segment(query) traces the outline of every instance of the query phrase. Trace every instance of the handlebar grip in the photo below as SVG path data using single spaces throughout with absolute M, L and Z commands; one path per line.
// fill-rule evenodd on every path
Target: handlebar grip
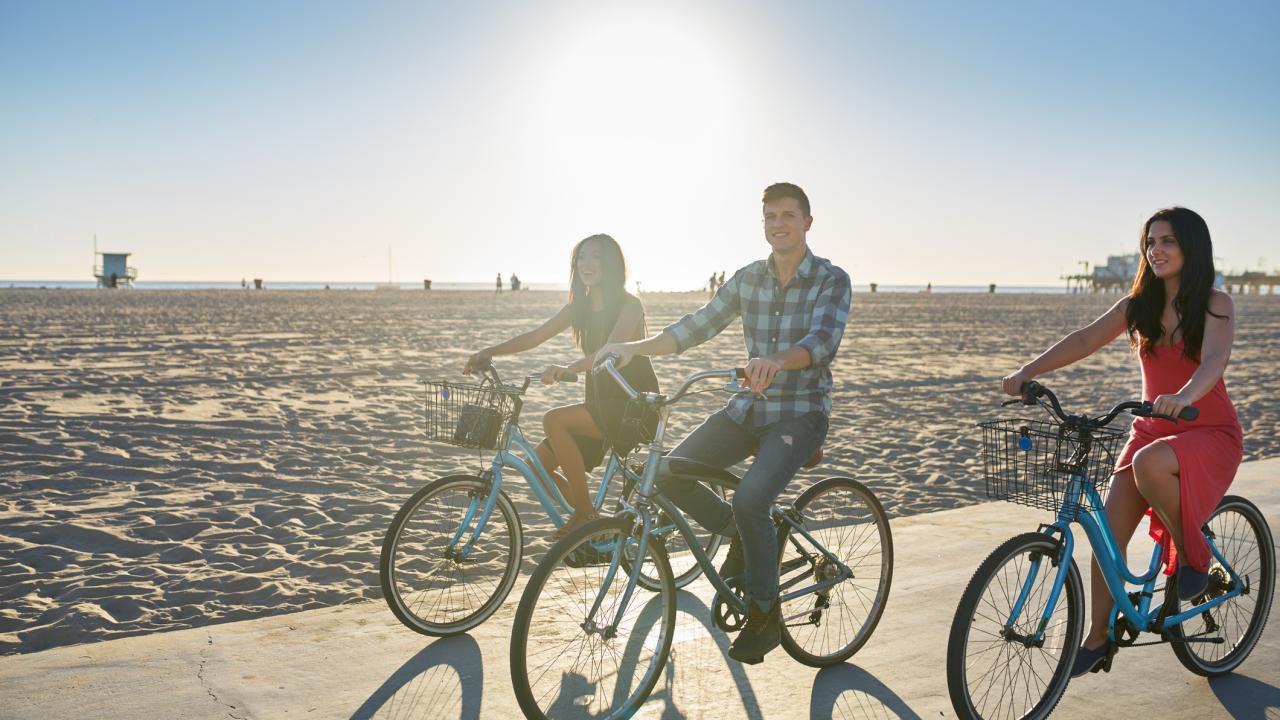
M 747 379 L 747 374 L 745 368 L 738 367 L 734 369 L 735 376 L 739 379 Z
M 1179 414 L 1178 418 L 1159 413 L 1152 412 L 1152 403 L 1144 401 L 1140 407 L 1132 412 L 1136 416 L 1157 418 L 1177 423 L 1177 419 L 1192 421 L 1198 418 L 1199 412 L 1197 408 L 1190 406 L 1184 408 Z
M 574 383 L 578 382 L 579 378 L 578 373 L 563 373 L 558 377 L 559 382 Z

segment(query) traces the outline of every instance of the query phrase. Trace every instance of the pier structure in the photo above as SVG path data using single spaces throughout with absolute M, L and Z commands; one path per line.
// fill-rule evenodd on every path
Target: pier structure
M 1262 295 L 1265 286 L 1267 295 L 1275 295 L 1277 286 L 1280 286 L 1280 273 L 1269 273 L 1258 271 L 1247 271 L 1242 273 L 1235 273 L 1223 276 L 1221 286 L 1229 293 L 1247 295 Z
M 1140 257 L 1137 252 L 1127 255 L 1117 255 L 1109 256 L 1105 265 L 1095 265 L 1090 273 L 1088 261 L 1081 261 L 1084 272 L 1065 275 L 1060 278 L 1065 281 L 1068 293 L 1088 292 L 1099 293 L 1125 292 L 1130 286 L 1139 266 Z

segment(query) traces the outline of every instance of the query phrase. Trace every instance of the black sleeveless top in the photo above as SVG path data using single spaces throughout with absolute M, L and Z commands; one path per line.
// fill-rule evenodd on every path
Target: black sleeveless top
M 656 428 L 657 415 L 646 415 L 641 424 L 641 433 L 622 427 L 622 420 L 629 398 L 613 379 L 606 374 L 587 373 L 585 383 L 586 407 L 606 438 L 606 447 L 611 446 L 621 454 L 626 454 L 638 444 L 651 441 Z M 607 318 L 607 312 L 588 309 L 581 337 L 582 348 L 585 355 L 592 356 L 607 343 L 617 319 L 617 314 Z M 636 355 L 620 372 L 630 385 L 639 392 L 658 392 L 659 386 L 650 358 Z

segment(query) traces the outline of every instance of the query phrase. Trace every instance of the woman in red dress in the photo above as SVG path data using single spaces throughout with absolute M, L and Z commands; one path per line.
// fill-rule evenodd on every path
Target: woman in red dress
M 1229 295 L 1213 288 L 1215 273 L 1210 235 L 1204 219 L 1189 209 L 1177 207 L 1160 210 L 1143 224 L 1140 265 L 1129 294 L 1094 322 L 1067 336 L 1033 361 L 1002 380 L 1004 392 L 1017 396 L 1027 380 L 1087 357 L 1125 332 L 1141 360 L 1144 400 L 1152 402 L 1154 412 L 1174 417 L 1191 404 L 1201 411 L 1195 422 L 1142 418 L 1133 421 L 1130 437 L 1117 463 L 1105 511 L 1122 554 L 1143 516 L 1151 515 L 1151 536 L 1164 547 L 1168 573 L 1177 568 L 1177 589 L 1180 600 L 1195 600 L 1207 588 L 1210 553 L 1199 529 L 1224 496 L 1242 459 L 1242 430 L 1222 379 L 1233 340 L 1234 306 Z M 1072 677 L 1098 669 L 1106 658 L 1111 598 L 1096 561 L 1092 567 L 1090 627 L 1072 669 Z

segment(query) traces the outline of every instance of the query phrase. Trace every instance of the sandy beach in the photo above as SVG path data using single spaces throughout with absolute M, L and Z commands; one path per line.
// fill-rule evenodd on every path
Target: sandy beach
M 537 324 L 564 302 L 562 293 L 291 291 L 148 291 L 0 290 L 0 655 L 321 607 L 378 597 L 377 552 L 388 522 L 408 495 L 437 476 L 477 469 L 489 456 L 423 440 L 423 379 L 459 377 L 466 354 Z M 824 466 L 801 474 L 789 495 L 830 474 L 852 475 L 870 485 L 895 517 L 983 502 L 975 421 L 999 415 L 998 379 L 1062 335 L 1101 313 L 1115 296 L 858 293 L 836 367 L 834 407 Z M 1246 461 L 1280 455 L 1280 297 L 1236 297 L 1240 320 L 1227 382 L 1245 429 Z M 1073 410 L 1100 410 L 1138 393 L 1137 362 L 1122 339 L 1079 366 L 1043 378 Z M 736 326 L 709 344 L 654 364 L 665 388 L 694 370 L 743 364 L 742 339 Z M 521 483 L 507 485 L 526 527 L 526 570 L 542 555 L 549 531 Z M 530 353 L 500 360 L 499 368 L 511 378 L 575 356 L 567 334 Z M 531 389 L 523 418 L 527 434 L 541 438 L 541 412 L 581 398 L 580 385 Z M 703 294 L 646 294 L 650 329 L 657 329 L 702 303 Z M 723 402 L 723 395 L 700 395 L 671 417 L 674 440 Z

